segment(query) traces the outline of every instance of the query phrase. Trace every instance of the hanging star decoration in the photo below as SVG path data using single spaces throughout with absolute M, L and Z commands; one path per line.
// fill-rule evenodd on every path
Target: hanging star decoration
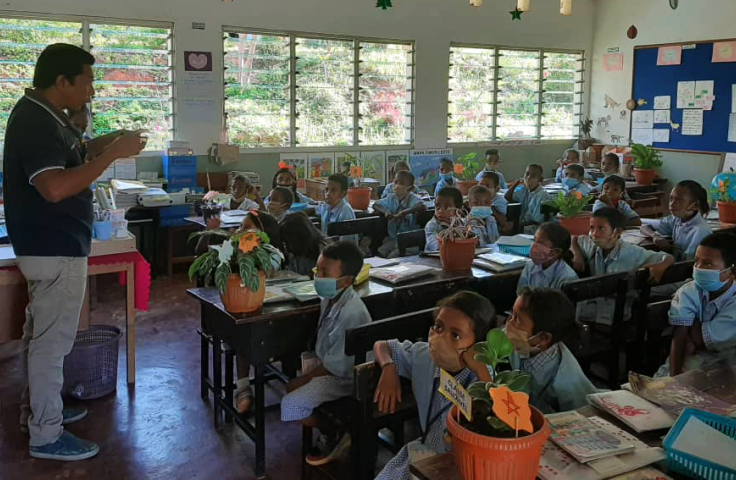
M 393 6 L 391 0 L 377 0 L 376 7 L 377 8 L 381 8 L 385 10 L 392 7 Z
M 523 11 L 518 9 L 518 7 L 513 10 L 508 13 L 510 13 L 512 17 L 512 21 L 517 20 L 521 20 L 521 16 L 524 12 Z
M 512 428 L 516 430 L 523 430 L 533 434 L 534 429 L 531 420 L 531 412 L 528 402 L 529 396 L 523 392 L 514 392 L 504 385 L 496 388 L 490 388 L 489 392 L 493 402 L 493 411 L 499 419 Z

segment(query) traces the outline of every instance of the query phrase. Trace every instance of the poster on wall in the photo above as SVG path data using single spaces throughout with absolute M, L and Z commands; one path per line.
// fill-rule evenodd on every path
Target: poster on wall
M 695 93 L 696 81 L 680 81 L 677 85 L 677 109 L 695 108 Z
M 703 134 L 703 110 L 699 109 L 689 109 L 683 111 L 682 131 L 682 135 L 698 136 Z
M 372 152 L 361 152 L 361 158 L 363 165 L 363 169 L 362 174 L 363 178 L 368 178 L 376 180 L 380 183 L 384 182 L 386 167 L 386 151 L 380 151 L 378 152 L 374 151 Z
M 623 71 L 623 54 L 616 54 L 605 54 L 603 58 L 603 67 L 604 71 Z
M 669 46 L 661 47 L 658 49 L 657 66 L 668 66 L 679 65 L 681 64 L 682 50 L 682 46 Z
M 669 110 L 671 107 L 671 96 L 654 96 L 654 110 Z
M 280 168 L 288 167 L 293 169 L 297 177 L 297 187 L 303 190 L 306 186 L 305 180 L 307 172 L 308 154 L 304 153 L 282 153 L 280 156 Z
M 409 150 L 396 150 L 392 151 L 386 151 L 386 178 L 385 180 L 387 184 L 393 182 L 396 174 L 395 165 L 399 162 L 409 163 Z
M 654 110 L 654 124 L 669 124 L 671 121 L 670 110 Z
M 355 151 L 353 152 L 339 152 L 335 153 L 335 158 L 334 169 L 335 173 L 340 173 L 350 177 L 350 166 L 354 164 L 357 165 L 360 158 L 360 152 Z
M 654 136 L 654 130 L 650 128 L 632 128 L 631 139 L 632 143 L 636 143 L 646 145 L 652 145 Z
M 308 178 L 327 178 L 332 174 L 334 169 L 333 165 L 335 156 L 334 153 L 313 153 L 309 155 L 309 167 Z
M 637 129 L 653 128 L 654 122 L 654 110 L 642 110 L 640 111 L 632 111 L 632 128 Z
M 426 149 L 422 150 L 414 150 L 410 152 L 409 162 L 411 171 L 415 177 L 415 185 L 425 190 L 430 191 L 432 186 L 439 181 L 438 173 L 440 160 L 445 157 L 453 158 L 453 149 Z
M 726 41 L 724 42 L 714 42 L 713 47 L 712 63 L 723 63 L 736 62 L 736 41 Z

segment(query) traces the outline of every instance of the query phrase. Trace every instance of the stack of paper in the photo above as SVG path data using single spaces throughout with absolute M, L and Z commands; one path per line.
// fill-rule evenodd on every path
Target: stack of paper
M 404 264 L 375 269 L 371 269 L 369 274 L 371 278 L 373 278 L 395 284 L 413 279 L 430 274 L 436 271 L 436 269 L 430 266 L 415 264 Z
M 617 437 L 579 413 L 574 411 L 548 415 L 547 418 L 552 428 L 551 437 L 552 441 L 580 462 L 585 463 L 595 460 L 631 451 L 635 448 L 634 442 Z
M 364 263 L 370 265 L 373 269 L 377 268 L 381 268 L 396 265 L 397 265 L 401 262 L 397 259 L 387 259 L 379 257 L 370 257 L 364 259 Z
M 310 277 L 305 275 L 301 275 L 295 272 L 288 270 L 279 270 L 274 272 L 267 278 L 266 283 L 268 285 L 285 284 L 299 282 L 309 281 Z
M 116 193 L 135 194 L 142 193 L 146 191 L 147 187 L 141 182 L 134 180 L 126 180 L 112 179 L 110 183 Z
M 639 433 L 654 430 L 669 428 L 674 424 L 674 418 L 659 407 L 631 392 L 624 390 L 595 394 L 587 395 L 588 402 L 602 410 L 608 412 Z

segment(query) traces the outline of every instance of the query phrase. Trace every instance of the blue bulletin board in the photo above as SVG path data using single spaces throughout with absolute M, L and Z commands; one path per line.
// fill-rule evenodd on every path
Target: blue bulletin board
M 670 129 L 670 143 L 653 143 L 656 148 L 667 149 L 712 152 L 721 152 L 736 151 L 736 142 L 728 142 L 728 132 L 732 103 L 732 85 L 736 85 L 736 63 L 712 63 L 713 43 L 723 40 L 673 45 L 690 45 L 696 48 L 683 48 L 681 65 L 657 66 L 658 49 L 664 45 L 636 47 L 634 53 L 633 100 L 645 99 L 648 104 L 637 107 L 637 111 L 654 109 L 654 96 L 671 96 L 671 122 L 681 125 L 678 132 L 666 124 L 655 124 L 654 129 L 665 128 Z M 714 99 L 712 111 L 704 111 L 702 136 L 682 135 L 682 124 L 683 110 L 677 108 L 677 87 L 679 81 L 714 81 Z

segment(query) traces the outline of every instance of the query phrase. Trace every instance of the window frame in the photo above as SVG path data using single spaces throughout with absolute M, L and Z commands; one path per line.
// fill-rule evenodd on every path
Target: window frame
M 525 145 L 559 143 L 568 143 L 578 137 L 563 138 L 559 137 L 542 137 L 542 131 L 544 124 L 544 94 L 546 90 L 544 86 L 544 76 L 546 54 L 569 54 L 580 55 L 575 73 L 580 75 L 580 80 L 575 80 L 573 94 L 574 118 L 573 129 L 579 129 L 581 117 L 585 115 L 584 111 L 585 101 L 586 51 L 581 49 L 541 48 L 512 46 L 491 44 L 479 44 L 459 42 L 451 42 L 449 53 L 454 48 L 463 48 L 486 49 L 493 51 L 493 79 L 492 123 L 490 127 L 492 134 L 490 138 L 476 141 L 452 142 L 450 138 L 450 131 L 449 120 L 452 115 L 449 110 L 450 100 L 450 92 L 449 83 L 452 58 L 448 63 L 447 119 L 447 144 L 456 147 L 475 146 L 510 145 Z M 501 91 L 499 85 L 501 78 L 500 72 L 504 68 L 500 65 L 501 51 L 507 50 L 537 53 L 539 58 L 538 77 L 536 83 L 537 93 L 536 134 L 532 137 L 498 137 L 499 121 L 499 95 Z
M 175 22 L 170 22 L 136 19 L 103 17 L 80 15 L 60 15 L 30 12 L 21 12 L 0 10 L 0 18 L 7 18 L 29 20 L 39 20 L 65 22 L 74 22 L 80 24 L 80 46 L 87 52 L 91 52 L 91 33 L 90 24 L 97 24 L 155 28 L 165 28 L 170 30 L 170 63 L 169 67 L 170 83 L 170 94 L 169 101 L 171 105 L 171 140 L 175 139 L 179 127 L 176 103 L 177 99 L 176 72 L 176 61 Z M 160 157 L 166 150 L 144 150 L 136 157 Z M 93 128 L 90 122 L 89 129 Z M 94 116 L 94 108 L 91 112 Z
M 416 119 L 415 113 L 416 103 L 416 43 L 412 40 L 406 40 L 346 35 L 338 35 L 288 30 L 278 30 L 222 25 L 222 42 L 227 39 L 230 33 L 268 36 L 271 35 L 288 37 L 290 53 L 289 68 L 289 87 L 291 91 L 289 103 L 289 147 L 239 147 L 242 153 L 273 153 L 277 152 L 292 153 L 300 152 L 304 153 L 369 151 L 384 149 L 410 150 L 414 148 Z M 349 41 L 353 43 L 353 110 L 352 119 L 353 145 L 345 146 L 299 146 L 296 123 L 297 104 L 296 57 L 296 43 L 297 38 Z M 409 130 L 410 142 L 398 144 L 364 145 L 360 141 L 360 59 L 359 61 L 361 43 L 386 44 L 396 44 L 408 46 L 407 54 L 411 54 L 411 59 L 406 66 L 411 66 L 410 87 L 411 101 L 408 115 L 409 121 L 405 129 Z M 222 126 L 225 127 L 227 121 L 225 83 L 226 68 L 224 58 L 225 54 L 223 42 L 223 73 L 221 85 L 222 111 Z

